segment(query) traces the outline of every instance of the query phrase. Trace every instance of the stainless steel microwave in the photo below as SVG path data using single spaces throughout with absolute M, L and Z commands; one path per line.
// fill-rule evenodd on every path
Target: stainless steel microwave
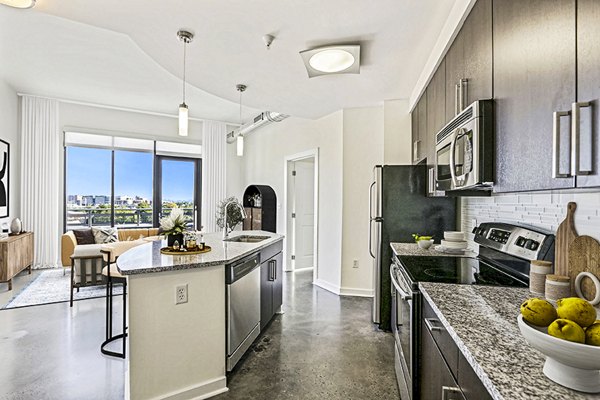
M 467 190 L 491 190 L 494 180 L 495 148 L 494 139 L 494 109 L 492 100 L 479 100 L 467 107 L 444 127 L 436 136 L 435 177 L 436 189 L 442 191 Z

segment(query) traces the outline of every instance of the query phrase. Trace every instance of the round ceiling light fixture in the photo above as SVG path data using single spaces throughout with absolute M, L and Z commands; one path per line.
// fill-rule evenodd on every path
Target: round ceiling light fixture
M 302 51 L 300 53 L 310 78 L 318 76 L 334 74 L 360 74 L 360 45 L 356 45 L 332 45 L 320 47 Z
M 36 0 L 0 0 L 0 4 L 6 5 L 14 8 L 25 9 L 31 8 L 35 6 Z
M 348 68 L 354 64 L 355 60 L 354 56 L 348 51 L 340 49 L 327 49 L 316 53 L 310 57 L 309 62 L 311 67 L 318 71 L 328 73 L 333 73 L 342 71 Z

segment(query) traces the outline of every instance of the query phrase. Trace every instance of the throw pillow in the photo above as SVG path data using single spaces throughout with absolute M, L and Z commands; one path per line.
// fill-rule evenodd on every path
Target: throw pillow
M 92 229 L 94 238 L 96 244 L 112 243 L 118 241 L 118 233 L 117 228 L 109 227 L 105 227 L 97 228 L 93 227 Z
M 95 238 L 92 230 L 91 228 L 89 229 L 83 229 L 73 230 L 73 233 L 76 239 L 76 243 L 79 245 L 91 244 L 95 244 Z

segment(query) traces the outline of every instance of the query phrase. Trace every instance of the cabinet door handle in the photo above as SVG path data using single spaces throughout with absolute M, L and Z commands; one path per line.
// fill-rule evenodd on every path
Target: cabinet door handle
M 460 102 L 459 109 L 459 113 L 463 111 L 465 108 L 467 89 L 467 84 L 468 80 L 462 77 L 459 81 L 459 98 Z
M 572 112 L 568 111 L 555 111 L 553 114 L 553 138 L 552 171 L 552 178 L 567 178 L 571 177 L 571 173 L 565 173 L 567 174 L 560 173 L 560 121 L 561 117 L 570 116 Z
M 458 400 L 462 398 L 462 396 L 457 396 L 455 397 L 451 395 L 455 394 L 462 394 L 462 392 L 459 387 L 454 387 L 442 386 L 442 400 Z
M 442 327 L 434 326 L 433 323 L 434 321 L 439 322 L 438 320 L 431 318 L 424 318 L 424 320 L 425 324 L 429 331 L 442 331 L 443 329 Z
M 419 142 L 420 144 L 421 140 L 415 140 L 413 144 L 413 158 L 415 161 L 419 159 Z
M 456 84 L 455 87 L 455 116 L 459 114 L 460 112 L 460 103 L 459 105 L 460 99 L 459 94 L 460 90 L 459 88 L 459 84 Z
M 274 281 L 275 279 L 275 270 L 274 266 L 275 262 L 274 260 L 270 260 L 269 263 L 269 281 Z
M 592 102 L 572 102 L 571 119 L 571 176 L 589 175 L 593 172 L 590 170 L 580 170 L 580 152 L 581 148 L 580 137 L 580 109 L 583 107 L 592 107 Z M 592 151 L 592 147 L 590 147 L 590 154 Z

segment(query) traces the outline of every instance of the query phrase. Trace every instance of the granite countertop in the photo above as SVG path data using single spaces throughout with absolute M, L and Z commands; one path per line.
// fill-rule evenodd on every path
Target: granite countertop
M 204 235 L 205 244 L 212 248 L 211 252 L 195 255 L 167 255 L 160 253 L 160 249 L 166 246 L 166 240 L 160 240 L 141 245 L 128 250 L 117 259 L 117 268 L 122 275 L 130 275 L 199 268 L 227 264 L 233 262 L 282 240 L 285 236 L 274 233 L 263 231 L 234 231 L 229 238 L 242 235 L 257 236 L 269 236 L 269 238 L 257 243 L 229 242 L 222 240 L 222 233 L 213 233 Z
M 546 377 L 542 371 L 545 359 L 541 353 L 529 346 L 521 334 L 517 324 L 520 303 L 531 296 L 527 288 L 490 287 L 485 286 L 432 283 L 419 283 L 421 292 L 433 307 L 435 312 L 493 398 L 509 400 L 532 399 L 557 400 L 599 399 L 599 395 L 589 395 L 568 389 L 555 383 Z
M 440 244 L 434 244 L 428 249 L 421 249 L 417 244 L 413 242 L 414 243 L 390 243 L 391 248 L 396 256 L 401 256 L 405 255 L 412 256 L 436 256 L 459 257 L 476 257 L 478 254 L 472 251 L 467 251 L 463 254 L 457 254 L 445 253 L 435 250 L 435 247 Z

